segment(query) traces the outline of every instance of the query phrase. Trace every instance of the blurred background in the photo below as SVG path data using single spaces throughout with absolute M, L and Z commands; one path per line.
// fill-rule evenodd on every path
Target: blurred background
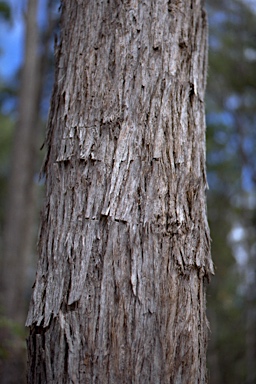
M 210 375 L 210 384 L 256 384 L 256 378 L 256 158 L 256 0 L 207 0 L 209 24 L 209 64 L 208 85 L 206 97 L 208 192 L 208 212 L 212 241 L 212 255 L 217 273 L 207 289 L 208 315 L 211 327 L 208 357 L 208 364 Z M 0 0 L 0 268 L 0 291 L 1 295 L 0 314 L 0 384 L 25 383 L 26 341 L 26 330 L 24 324 L 36 268 L 36 243 L 41 205 L 44 193 L 44 180 L 39 176 L 44 154 L 43 142 L 54 75 L 54 39 L 58 34 L 59 0 Z

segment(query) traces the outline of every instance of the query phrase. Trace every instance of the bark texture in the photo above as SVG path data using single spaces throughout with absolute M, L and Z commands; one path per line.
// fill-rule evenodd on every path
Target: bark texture
M 153 0 L 135 1 L 81 1 L 67 0 L 62 2 L 62 16 L 61 37 L 57 52 L 56 78 L 49 119 L 48 150 L 45 166 L 47 181 L 47 193 L 39 241 L 39 264 L 27 324 L 31 328 L 28 342 L 29 360 L 28 383 L 206 383 L 206 351 L 208 327 L 205 311 L 205 295 L 204 282 L 213 271 L 210 253 L 210 241 L 205 202 L 205 138 L 204 95 L 206 78 L 207 34 L 207 23 L 202 1 Z

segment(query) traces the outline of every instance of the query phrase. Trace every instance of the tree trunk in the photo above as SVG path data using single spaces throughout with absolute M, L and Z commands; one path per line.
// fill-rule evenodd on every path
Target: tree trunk
M 0 384 L 23 383 L 25 379 L 25 350 L 19 332 L 10 330 L 20 328 L 25 333 L 24 324 L 27 310 L 26 305 L 26 277 L 29 257 L 33 248 L 33 241 L 34 229 L 33 225 L 34 213 L 34 190 L 33 181 L 35 166 L 36 125 L 38 118 L 38 104 L 39 98 L 38 67 L 39 63 L 37 54 L 38 42 L 37 9 L 37 0 L 29 0 L 27 8 L 26 21 L 25 59 L 21 74 L 21 84 L 19 96 L 19 103 L 18 118 L 15 131 L 12 155 L 11 171 L 9 185 L 9 194 L 4 232 L 4 249 L 2 261 L 1 280 L 1 310 L 6 320 L 7 327 L 3 330 L 3 324 L 0 331 L 0 343 L 6 354 L 3 358 L 0 365 Z
M 30 327 L 28 375 L 28 383 L 207 383 L 206 350 L 208 328 L 205 310 L 205 281 L 213 271 L 210 253 L 210 242 L 205 203 L 205 137 L 204 98 L 207 61 L 207 22 L 201 1 L 168 1 L 164 0 L 126 1 L 81 1 L 67 0 L 62 2 L 61 38 L 57 53 L 56 77 L 49 119 L 48 152 L 45 163 L 46 183 L 46 199 L 39 241 L 39 261 L 37 275 L 27 322 Z
M 31 222 L 33 202 L 33 180 L 35 168 L 36 123 L 38 119 L 38 103 L 39 95 L 38 78 L 39 66 L 37 53 L 38 45 L 38 28 L 36 20 L 37 16 L 37 0 L 30 0 L 28 3 L 28 11 L 26 15 L 26 28 L 25 59 L 22 71 L 21 84 L 19 98 L 19 112 L 16 131 L 14 139 L 12 157 L 12 166 L 9 187 L 9 202 L 5 227 L 4 272 L 3 274 L 5 294 L 3 296 L 5 311 L 11 318 L 17 321 L 24 321 L 25 315 L 24 304 L 24 300 L 21 300 L 21 292 L 24 292 L 24 284 L 28 254 L 31 250 Z

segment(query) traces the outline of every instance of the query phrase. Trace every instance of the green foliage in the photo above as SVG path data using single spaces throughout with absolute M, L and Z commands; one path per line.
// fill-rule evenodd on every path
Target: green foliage
M 11 11 L 10 7 L 6 1 L 0 1 L 0 17 L 6 21 L 11 22 Z

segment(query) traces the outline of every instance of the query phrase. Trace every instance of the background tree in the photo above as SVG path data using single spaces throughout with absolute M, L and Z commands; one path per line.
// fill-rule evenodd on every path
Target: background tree
M 213 271 L 209 250 L 209 235 L 205 209 L 205 151 L 204 96 L 207 65 L 207 24 L 202 2 L 151 1 L 137 2 L 98 1 L 78 2 L 68 0 L 62 3 L 62 23 L 61 38 L 57 52 L 56 76 L 49 120 L 48 151 L 45 163 L 46 183 L 46 202 L 43 212 L 39 246 L 40 255 L 35 286 L 27 323 L 31 328 L 28 342 L 29 358 L 29 382 L 72 382 L 151 383 L 206 382 L 206 349 L 208 328 L 205 313 L 205 297 L 204 282 Z
M 52 30 L 52 25 L 45 29 L 46 33 L 41 36 L 37 15 L 37 0 L 29 0 L 27 4 L 26 12 L 24 13 L 26 34 L 25 44 L 24 63 L 20 73 L 20 84 L 17 120 L 13 134 L 12 152 L 9 166 L 5 153 L 7 145 L 11 138 L 10 125 L 14 126 L 13 117 L 1 116 L 1 120 L 5 123 L 1 128 L 2 137 L 6 141 L 1 143 L 5 151 L 1 152 L 4 160 L 2 164 L 1 180 L 3 188 L 1 188 L 1 197 L 6 199 L 5 210 L 2 214 L 1 227 L 4 220 L 4 227 L 1 248 L 1 285 L 0 330 L 1 350 L 0 383 L 21 383 L 25 381 L 25 363 L 26 359 L 25 346 L 25 318 L 28 304 L 26 298 L 30 292 L 31 280 L 29 276 L 29 267 L 32 263 L 35 237 L 36 189 L 35 177 L 38 170 L 38 154 L 40 130 L 41 126 L 40 119 L 40 103 L 42 99 L 43 85 L 42 79 L 47 63 L 48 44 Z M 1 106 L 4 110 L 5 103 L 12 104 L 8 98 L 10 87 L 3 87 Z M 11 173 L 7 184 L 6 180 L 7 169 Z M 44 60 L 39 60 L 42 53 Z M 9 14 L 4 6 L 5 14 Z
M 33 219 L 34 197 L 33 179 L 35 170 L 35 150 L 37 130 L 36 129 L 38 114 L 39 92 L 39 78 L 38 74 L 39 66 L 37 51 L 38 46 L 39 32 L 37 22 L 37 0 L 28 1 L 26 29 L 25 60 L 21 75 L 21 81 L 19 105 L 19 116 L 13 142 L 13 153 L 11 157 L 11 171 L 8 194 L 9 198 L 5 225 L 4 240 L 4 256 L 2 260 L 1 282 L 2 286 L 1 302 L 4 314 L 7 318 L 20 324 L 24 322 L 25 300 L 20 295 L 25 292 L 26 273 L 28 264 L 28 255 L 30 254 L 32 237 L 30 232 L 33 228 L 31 221 Z M 18 345 L 19 339 L 12 332 L 7 332 L 2 338 L 4 345 L 12 344 L 14 348 L 9 348 L 9 358 L 4 361 L 1 374 L 3 383 L 17 382 L 20 378 L 25 354 L 22 345 Z
M 33 216 L 31 212 L 33 205 L 33 177 L 35 172 L 34 167 L 35 164 L 34 157 L 37 130 L 35 128 L 37 124 L 39 93 L 38 72 L 39 68 L 37 51 L 38 45 L 39 33 L 37 23 L 37 0 L 30 0 L 28 3 L 26 41 L 25 63 L 22 72 L 19 107 L 19 117 L 14 137 L 14 144 L 12 160 L 9 195 L 8 213 L 5 228 L 5 241 L 2 282 L 3 282 L 3 293 L 2 298 L 7 315 L 16 320 L 21 320 L 24 316 L 24 309 L 19 308 L 24 305 L 24 300 L 20 300 L 20 293 L 24 284 L 27 264 L 26 259 L 31 247 L 30 242 L 31 237 L 29 233 L 32 227 L 29 223 Z M 17 289 L 13 289 L 14 285 L 18 285 Z

